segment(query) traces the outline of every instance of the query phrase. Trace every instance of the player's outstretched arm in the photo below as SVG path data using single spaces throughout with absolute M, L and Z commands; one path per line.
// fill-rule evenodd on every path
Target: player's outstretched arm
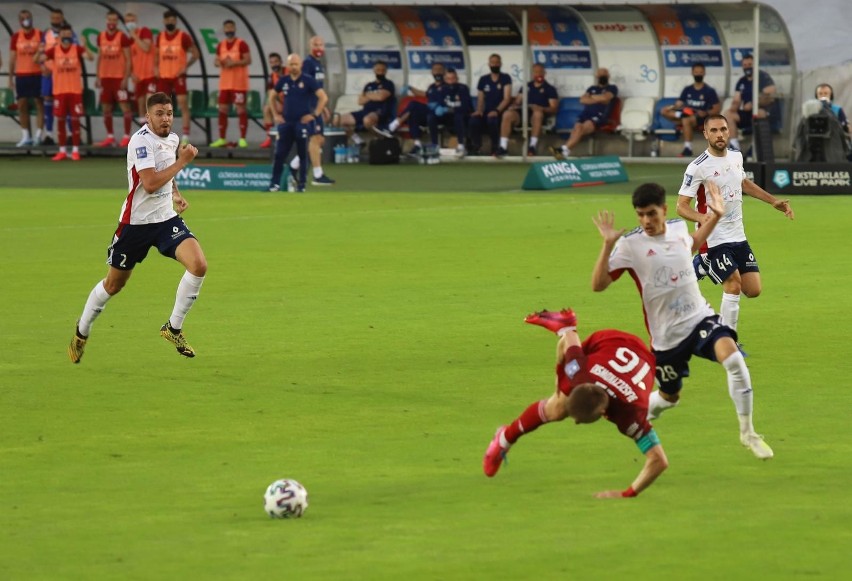
M 597 227 L 604 241 L 593 271 L 592 282 L 592 287 L 595 292 L 599 292 L 604 290 L 614 281 L 609 273 L 609 257 L 618 239 L 622 236 L 625 231 L 624 229 L 617 230 L 614 226 L 614 215 L 607 210 L 599 212 L 597 216 L 593 217 L 593 221 Z
M 634 497 L 647 488 L 668 468 L 668 461 L 661 444 L 658 443 L 645 452 L 646 460 L 644 466 L 630 487 L 624 491 L 612 490 L 600 492 L 595 495 L 598 498 L 625 498 Z
M 760 187 L 752 181 L 746 178 L 742 183 L 742 188 L 743 192 L 755 198 L 765 202 L 771 205 L 776 209 L 784 213 L 787 218 L 794 220 L 794 213 L 790 205 L 789 200 L 781 200 L 775 197 Z
M 707 198 L 707 206 L 710 210 L 702 223 L 702 227 L 695 230 L 690 234 L 693 239 L 692 253 L 696 252 L 702 247 L 720 219 L 724 215 L 725 211 L 724 204 L 721 197 L 719 186 L 711 180 L 707 180 L 705 184 L 706 192 L 709 194 Z

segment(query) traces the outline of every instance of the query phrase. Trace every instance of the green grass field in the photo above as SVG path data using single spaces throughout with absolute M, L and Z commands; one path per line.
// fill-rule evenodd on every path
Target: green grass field
M 852 197 L 796 197 L 794 223 L 755 199 L 746 202 L 746 230 L 763 269 L 764 295 L 742 303 L 740 329 L 755 387 L 756 425 L 776 451 L 775 459 L 761 463 L 739 445 L 736 419 L 721 367 L 695 360 L 682 405 L 655 423 L 672 466 L 657 483 L 637 499 L 608 501 L 593 499 L 594 491 L 628 486 L 643 463 L 640 453 L 611 423 L 546 425 L 517 444 L 497 478 L 482 475 L 481 457 L 495 429 L 553 390 L 553 336 L 521 321 L 533 309 L 574 306 L 583 332 L 614 326 L 646 337 L 636 288 L 626 278 L 601 295 L 590 292 L 590 272 L 601 243 L 590 217 L 600 208 L 614 209 L 621 226 L 634 225 L 628 194 L 642 180 L 662 181 L 674 199 L 683 166 L 630 166 L 631 184 L 543 194 L 518 191 L 526 168 L 516 164 L 327 168 L 339 186 L 302 195 L 240 192 L 184 192 L 192 205 L 184 217 L 205 248 L 211 269 L 184 329 L 199 356 L 185 361 L 157 333 L 172 307 L 181 267 L 152 253 L 97 321 L 81 365 L 70 364 L 65 349 L 88 293 L 106 271 L 104 260 L 126 186 L 122 160 L 89 160 L 73 165 L 25 159 L 0 161 L 0 249 L 3 345 L 0 372 L 0 579 L 297 579 L 301 580 L 578 579 L 841 579 L 852 565 L 850 396 L 848 224 L 852 221 Z M 296 478 L 309 488 L 311 507 L 300 521 L 271 521 L 261 509 L 264 487 L 279 477 Z M 701 288 L 716 307 L 722 292 L 705 281 Z

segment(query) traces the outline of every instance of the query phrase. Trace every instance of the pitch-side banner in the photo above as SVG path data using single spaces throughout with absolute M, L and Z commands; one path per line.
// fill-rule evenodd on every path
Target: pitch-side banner
M 766 190 L 775 195 L 783 197 L 789 194 L 852 194 L 852 164 L 846 163 L 837 164 L 829 163 L 766 163 L 764 172 L 765 182 L 764 186 Z
M 523 190 L 547 190 L 561 188 L 598 185 L 609 183 L 628 182 L 628 176 L 618 156 L 603 156 L 581 159 L 543 162 L 538 162 L 531 165 L 522 186 Z
M 178 187 L 183 190 L 242 190 L 265 191 L 271 183 L 272 173 L 271 165 L 190 165 L 180 171 L 176 177 Z

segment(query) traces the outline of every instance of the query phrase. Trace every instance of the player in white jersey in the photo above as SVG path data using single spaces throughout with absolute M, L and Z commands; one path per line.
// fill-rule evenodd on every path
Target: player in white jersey
M 174 177 L 196 157 L 197 149 L 188 143 L 180 147 L 178 136 L 171 131 L 174 116 L 171 98 L 164 93 L 155 93 L 147 99 L 147 124 L 133 135 L 128 146 L 127 163 L 129 191 L 120 213 L 119 223 L 107 252 L 109 269 L 106 278 L 95 285 L 88 298 L 68 350 L 72 362 L 79 364 L 93 324 L 109 300 L 125 286 L 136 264 L 143 261 L 151 247 L 156 247 L 160 253 L 181 263 L 186 269 L 177 288 L 175 304 L 170 318 L 160 329 L 161 336 L 175 345 L 177 352 L 184 357 L 195 357 L 195 352 L 187 343 L 181 330 L 185 317 L 197 298 L 207 270 L 207 263 L 200 245 L 179 214 L 187 209 L 189 203 L 181 196 Z
M 725 324 L 736 330 L 738 323 L 740 293 L 750 298 L 757 297 L 761 291 L 761 282 L 757 260 L 746 238 L 743 221 L 743 193 L 770 204 L 791 219 L 795 217 L 788 200 L 779 200 L 745 177 L 742 152 L 728 148 L 729 136 L 727 120 L 723 115 L 710 115 L 705 123 L 704 132 L 709 148 L 688 165 L 678 197 L 677 212 L 682 218 L 698 223 L 699 227 L 707 220 L 705 186 L 712 179 L 720 188 L 725 208 L 725 214 L 707 239 L 706 250 L 702 249 L 701 258 L 694 261 L 696 273 L 700 278 L 707 273 L 714 284 L 722 284 L 723 292 L 720 313 Z
M 726 369 L 729 391 L 739 418 L 741 443 L 761 459 L 772 458 L 773 451 L 754 430 L 752 417 L 753 395 L 749 371 L 736 344 L 736 332 L 723 324 L 700 293 L 692 263 L 692 253 L 702 246 L 723 215 L 725 210 L 718 186 L 712 181 L 707 181 L 709 212 L 702 227 L 690 233 L 685 222 L 678 220 L 666 221 L 665 191 L 659 184 L 642 184 L 634 191 L 632 201 L 641 226 L 626 234 L 614 227 L 614 215 L 604 210 L 594 220 L 604 241 L 602 250 L 594 267 L 592 285 L 596 292 L 603 291 L 627 270 L 636 283 L 642 299 L 646 322 L 651 338 L 652 351 L 656 359 L 656 374 L 660 389 L 650 394 L 648 410 L 648 419 L 656 419 L 662 411 L 675 405 L 679 400 L 683 377 L 689 377 L 689 361 L 692 355 L 719 362 Z

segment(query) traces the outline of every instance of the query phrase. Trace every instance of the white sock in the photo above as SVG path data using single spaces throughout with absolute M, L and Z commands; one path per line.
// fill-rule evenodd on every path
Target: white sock
M 740 144 L 738 138 L 731 138 L 729 141 L 729 145 L 734 148 L 736 149 L 740 149 Z
M 670 402 L 661 396 L 659 390 L 654 390 L 649 397 L 648 414 L 648 419 L 656 419 L 666 409 L 676 406 L 678 402 Z
M 395 117 L 389 124 L 388 128 L 390 132 L 395 132 L 398 128 L 400 125 L 399 119 Z
M 537 137 L 531 137 L 530 140 L 530 147 L 536 148 L 539 138 Z
M 72 146 L 72 152 L 74 153 L 78 153 L 79 151 L 79 150 L 78 146 Z
M 67 146 L 63 145 L 59 147 L 59 153 L 66 153 L 66 147 Z
M 323 176 L 323 171 L 321 167 L 313 167 L 312 172 L 313 170 L 313 176 L 314 178 L 318 178 Z
M 570 156 L 570 149 L 566 146 L 563 145 L 562 147 L 563 155 L 566 157 Z
M 109 138 L 114 138 L 114 134 L 112 133 L 108 133 L 106 137 Z
M 560 329 L 556 332 L 557 336 L 561 337 L 565 334 L 570 331 L 576 331 L 576 326 L 568 326 Z
M 22 129 L 22 135 L 23 139 L 30 139 L 31 137 L 30 131 L 27 129 Z
M 723 293 L 720 311 L 722 322 L 733 330 L 737 329 L 739 311 L 740 295 L 738 294 L 733 294 Z
M 741 433 L 750 433 L 754 431 L 752 423 L 753 399 L 753 392 L 751 384 L 750 375 L 743 356 L 740 352 L 736 351 L 721 363 L 728 374 L 727 375 L 730 396 L 733 401 L 739 417 Z
M 499 437 L 499 441 L 500 447 L 504 449 L 504 450 L 508 450 L 512 445 L 513 444 L 509 443 L 505 436 L 505 430 L 501 430 Z
M 692 147 L 692 142 L 690 141 L 684 141 L 684 147 L 687 148 L 691 149 Z
M 290 168 L 295 171 L 299 170 L 300 164 L 300 159 L 297 154 L 291 161 L 290 164 Z
M 88 337 L 91 331 L 91 327 L 95 320 L 103 310 L 107 302 L 111 297 L 104 288 L 103 281 L 99 281 L 92 290 L 87 300 L 82 314 L 78 323 L 78 330 L 83 336 Z
M 183 276 L 179 284 L 176 295 L 176 300 L 172 314 L 169 319 L 169 324 L 172 329 L 178 330 L 182 329 L 184 320 L 188 312 L 196 300 L 204 279 L 204 276 L 200 277 L 193 275 L 186 271 Z
M 37 129 L 36 131 L 35 138 L 36 140 L 40 140 L 42 138 L 43 130 L 41 129 Z
M 500 147 L 504 150 L 508 148 L 508 137 L 500 137 Z

